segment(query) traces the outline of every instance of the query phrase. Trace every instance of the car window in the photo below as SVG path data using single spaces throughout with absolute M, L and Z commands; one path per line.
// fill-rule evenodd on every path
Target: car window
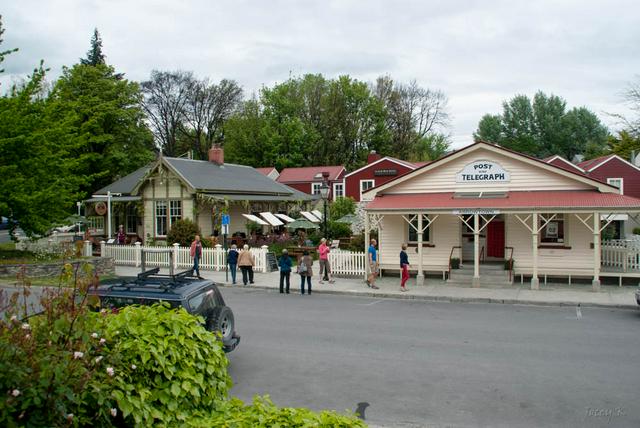
M 101 307 L 106 308 L 120 308 L 125 306 L 137 304 L 142 305 L 151 305 L 160 301 L 165 301 L 169 303 L 172 308 L 180 307 L 180 302 L 173 300 L 164 300 L 160 299 L 146 298 L 123 296 L 106 296 L 101 298 Z
M 191 310 L 198 313 L 202 313 L 208 309 L 212 308 L 216 306 L 214 289 L 210 288 L 208 289 L 204 289 L 189 299 L 189 306 Z

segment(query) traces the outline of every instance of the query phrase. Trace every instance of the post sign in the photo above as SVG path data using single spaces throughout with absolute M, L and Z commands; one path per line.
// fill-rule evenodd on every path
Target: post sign
M 461 183 L 502 183 L 510 181 L 510 174 L 502 168 L 502 166 L 496 162 L 485 160 L 478 160 L 466 165 L 456 176 L 456 182 Z
M 222 224 L 222 234 L 224 235 L 228 235 L 229 233 L 229 225 L 227 224 Z
M 230 216 L 227 214 L 223 214 L 222 217 L 221 224 L 224 225 L 229 225 L 230 223 Z
M 454 215 L 472 215 L 476 214 L 483 215 L 496 215 L 500 214 L 500 211 L 495 209 L 487 208 L 471 208 L 469 209 L 465 209 L 453 210 L 452 213 Z

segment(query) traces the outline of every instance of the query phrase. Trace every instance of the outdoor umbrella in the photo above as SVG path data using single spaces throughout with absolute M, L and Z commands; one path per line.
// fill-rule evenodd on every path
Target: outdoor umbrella
M 335 221 L 341 223 L 352 224 L 356 222 L 357 220 L 357 216 L 354 214 L 348 214 Z
M 318 225 L 307 220 L 302 218 L 300 218 L 286 225 L 287 228 L 292 230 L 299 229 L 319 229 L 319 225 Z

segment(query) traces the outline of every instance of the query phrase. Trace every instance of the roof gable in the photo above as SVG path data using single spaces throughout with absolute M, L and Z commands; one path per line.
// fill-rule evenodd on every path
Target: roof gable
M 608 163 L 612 161 L 617 161 L 628 167 L 638 171 L 640 171 L 640 168 L 630 162 L 615 154 L 610 154 L 602 157 L 583 162 L 579 165 L 585 164 L 585 170 L 590 173 Z
M 363 171 L 384 161 L 389 161 L 395 163 L 411 170 L 417 169 L 417 165 L 391 157 L 386 156 L 388 157 L 383 157 L 356 170 L 349 173 L 344 176 L 345 179 L 351 176 Z
M 554 165 L 561 168 L 576 171 L 584 174 L 584 170 L 580 167 L 576 165 L 559 155 L 555 155 L 544 159 L 545 162 L 549 164 Z
M 538 159 L 509 150 L 496 145 L 483 142 L 477 142 L 386 183 L 367 192 L 367 199 L 377 194 L 456 191 L 481 188 L 507 190 L 582 190 L 596 188 L 600 191 L 618 193 L 617 189 L 598 180 L 587 177 L 582 174 L 552 165 Z M 456 176 L 467 164 L 482 160 L 488 160 L 499 163 L 506 171 L 510 171 L 511 178 L 509 182 L 497 183 L 456 183 Z
M 317 166 L 294 168 L 285 168 L 281 171 L 279 176 L 276 181 L 283 183 L 322 181 L 322 172 L 328 172 L 329 174 L 328 180 L 333 181 L 340 179 L 345 170 L 344 166 L 338 165 L 340 166 Z

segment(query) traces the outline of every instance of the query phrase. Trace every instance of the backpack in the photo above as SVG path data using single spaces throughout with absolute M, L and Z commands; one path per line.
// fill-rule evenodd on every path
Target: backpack
M 300 264 L 298 266 L 298 273 L 306 273 L 307 271 L 307 267 L 303 260 L 301 260 Z

